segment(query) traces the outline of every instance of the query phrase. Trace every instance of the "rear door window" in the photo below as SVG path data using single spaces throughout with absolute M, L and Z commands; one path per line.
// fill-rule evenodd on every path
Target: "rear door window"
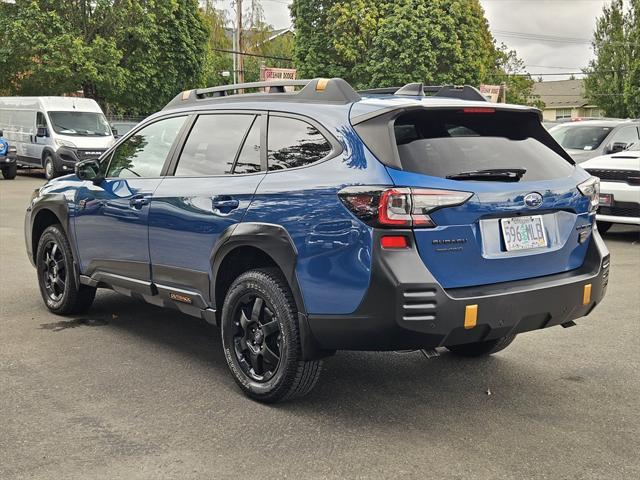
M 394 128 L 399 157 L 403 170 L 444 178 L 466 172 L 491 169 L 526 169 L 522 181 L 543 180 L 571 175 L 574 167 L 560 155 L 548 147 L 539 136 L 542 128 L 537 120 L 525 115 L 506 112 L 484 113 L 461 113 L 457 111 L 432 111 L 405 114 L 396 120 Z
M 320 132 L 316 127 L 304 121 L 297 119 L 270 115 L 268 130 L 268 170 L 280 170 L 308 165 L 324 158 L 331 152 L 332 148 L 330 143 Z
M 231 174 L 236 156 L 245 136 L 255 119 L 255 115 L 243 114 L 213 114 L 199 116 L 186 141 L 178 162 L 175 176 L 210 176 Z

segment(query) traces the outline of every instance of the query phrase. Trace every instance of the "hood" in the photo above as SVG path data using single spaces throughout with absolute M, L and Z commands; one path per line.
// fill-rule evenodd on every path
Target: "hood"
M 89 149 L 96 149 L 101 150 L 109 148 L 114 142 L 114 137 L 110 135 L 108 136 L 86 136 L 64 135 L 57 134 L 56 137 L 60 139 L 73 144 L 76 148 L 84 150 Z
M 623 151 L 615 154 L 599 156 L 591 159 L 580 164 L 581 167 L 587 169 L 605 169 L 636 170 L 640 170 L 640 151 Z
M 566 149 L 567 152 L 572 158 L 576 163 L 581 163 L 586 161 L 594 157 L 599 155 L 599 151 L 588 150 L 570 149 Z

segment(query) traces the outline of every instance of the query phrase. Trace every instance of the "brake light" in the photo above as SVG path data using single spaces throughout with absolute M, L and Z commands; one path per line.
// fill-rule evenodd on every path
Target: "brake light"
M 383 189 L 379 187 L 348 187 L 339 192 L 339 196 L 342 201 L 359 219 L 374 227 L 398 227 L 431 228 L 437 226 L 429 214 L 440 208 L 456 206 L 465 203 L 473 194 L 469 192 L 446 190 L 407 188 L 395 188 Z
M 577 186 L 578 190 L 586 197 L 589 198 L 590 203 L 589 212 L 595 212 L 599 205 L 600 183 L 600 178 L 592 176 L 587 181 L 583 182 Z
M 495 109 L 493 108 L 479 107 L 467 107 L 462 109 L 463 113 L 468 114 L 491 114 L 495 113 Z

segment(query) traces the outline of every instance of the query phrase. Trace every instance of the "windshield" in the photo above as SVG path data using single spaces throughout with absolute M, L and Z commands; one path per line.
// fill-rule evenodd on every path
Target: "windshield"
M 80 136 L 107 136 L 111 135 L 111 130 L 105 117 L 102 113 L 88 112 L 65 111 L 63 112 L 48 112 L 54 131 L 59 134 Z
M 613 129 L 613 127 L 588 125 L 572 125 L 554 127 L 549 132 L 558 143 L 566 149 L 573 149 L 589 151 L 598 148 Z

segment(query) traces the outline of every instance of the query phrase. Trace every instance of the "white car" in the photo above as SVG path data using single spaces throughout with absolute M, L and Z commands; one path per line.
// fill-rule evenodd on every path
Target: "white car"
M 597 157 L 580 164 L 585 169 L 592 175 L 600 178 L 600 205 L 597 215 L 598 228 L 603 234 L 615 223 L 640 225 L 640 144 L 635 144 L 625 151 Z

